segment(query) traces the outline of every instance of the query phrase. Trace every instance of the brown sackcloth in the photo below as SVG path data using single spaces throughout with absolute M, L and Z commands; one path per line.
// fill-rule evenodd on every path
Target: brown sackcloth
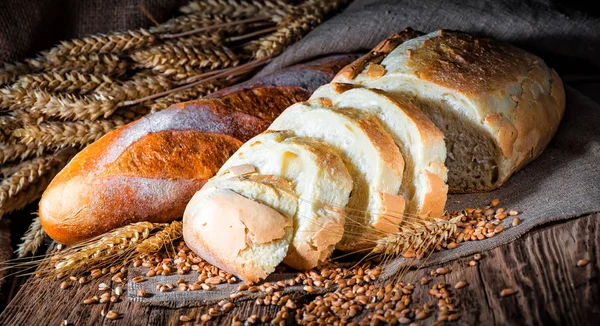
M 492 37 L 512 43 L 538 54 L 559 72 L 566 84 L 567 98 L 566 114 L 557 134 L 541 157 L 513 177 L 500 189 L 489 193 L 449 196 L 448 209 L 485 204 L 492 198 L 500 198 L 505 206 L 521 211 L 522 224 L 514 229 L 510 225 L 510 218 L 504 221 L 505 231 L 490 239 L 460 244 L 456 249 L 434 254 L 427 263 L 434 264 L 492 248 L 512 240 L 538 225 L 600 211 L 600 31 L 600 14 L 594 10 L 593 1 L 512 0 L 450 1 L 426 0 L 357 0 L 342 13 L 321 25 L 265 68 L 266 73 L 297 62 L 332 53 L 366 51 L 391 34 L 408 26 L 427 32 L 440 28 L 455 29 Z M 49 47 L 58 41 L 91 33 L 142 27 L 152 25 L 137 6 L 144 6 L 159 22 L 176 15 L 176 8 L 187 1 L 157 0 L 85 0 L 2 0 L 0 4 L 0 60 L 18 60 Z M 199 296 L 202 291 L 190 292 L 170 292 L 143 299 L 136 298 L 134 289 L 147 286 L 149 292 L 156 292 L 152 284 L 169 282 L 176 283 L 179 275 L 135 284 L 130 282 L 132 300 L 175 307 L 193 304 L 204 304 L 228 297 L 230 289 L 224 288 Z M 386 270 L 393 271 L 394 265 Z

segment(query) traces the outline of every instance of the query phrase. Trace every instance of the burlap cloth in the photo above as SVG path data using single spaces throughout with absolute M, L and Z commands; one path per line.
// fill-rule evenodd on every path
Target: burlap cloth
M 426 0 L 357 0 L 342 13 L 321 25 L 265 68 L 264 73 L 301 61 L 328 54 L 368 50 L 385 37 L 408 26 L 427 32 L 440 28 L 455 29 L 493 37 L 516 44 L 541 56 L 559 72 L 566 84 L 567 110 L 558 132 L 543 154 L 499 189 L 493 192 L 467 195 L 450 195 L 447 209 L 483 205 L 493 198 L 500 198 L 504 206 L 521 211 L 522 225 L 512 228 L 510 218 L 504 221 L 505 231 L 494 237 L 482 241 L 462 243 L 455 249 L 434 254 L 427 263 L 434 264 L 493 248 L 516 238 L 538 225 L 600 211 L 600 31 L 600 14 L 585 2 L 571 1 L 559 2 L 548 0 L 503 1 L 487 0 L 466 2 L 458 0 L 448 1 Z M 97 0 L 83 1 L 23 1 L 9 0 L 0 2 L 0 59 L 18 59 L 50 46 L 58 40 L 88 33 L 147 26 L 151 23 L 139 10 L 138 5 L 144 5 L 159 21 L 168 18 L 183 1 L 156 0 L 136 1 Z M 156 283 L 175 283 L 180 276 L 156 277 L 141 283 L 128 282 L 130 299 L 151 304 L 169 305 L 173 307 L 211 303 L 227 297 L 237 286 L 223 286 L 211 291 L 174 292 L 160 293 L 145 299 L 136 298 L 137 288 L 144 287 L 154 294 Z M 129 277 L 139 274 L 143 270 L 132 270 Z M 290 275 L 273 275 L 276 280 Z

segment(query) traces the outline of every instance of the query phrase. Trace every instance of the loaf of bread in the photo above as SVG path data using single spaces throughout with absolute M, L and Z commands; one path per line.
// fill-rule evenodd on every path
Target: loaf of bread
M 55 177 L 42 196 L 39 211 L 41 224 L 53 239 L 61 243 L 70 244 L 102 234 L 117 227 L 138 221 L 167 222 L 181 217 L 189 200 L 222 165 L 243 143 L 266 129 L 273 120 L 287 107 L 295 102 L 305 100 L 318 87 L 330 81 L 338 70 L 356 58 L 353 54 L 329 57 L 294 67 L 220 91 L 202 100 L 179 104 L 139 120 L 110 133 L 84 149 Z
M 297 197 L 297 209 L 292 219 L 294 226 L 287 256 L 273 255 L 273 248 L 262 250 L 263 244 L 247 237 L 244 244 L 231 251 L 209 246 L 190 230 L 184 231 L 184 239 L 190 248 L 205 258 L 217 252 L 224 257 L 231 257 L 231 263 L 211 262 L 247 281 L 257 281 L 280 262 L 299 269 L 313 268 L 328 258 L 332 244 L 344 251 L 370 249 L 379 239 L 399 230 L 402 220 L 427 219 L 440 216 L 443 212 L 448 191 L 465 192 L 489 190 L 499 186 L 513 173 L 540 154 L 556 130 L 564 111 L 564 92 L 560 79 L 540 58 L 505 44 L 456 32 L 440 31 L 425 35 L 411 30 L 406 30 L 381 43 L 371 52 L 343 69 L 331 83 L 316 90 L 308 101 L 293 104 L 275 119 L 267 131 L 244 144 L 226 163 L 218 175 L 211 179 L 210 183 L 224 182 L 230 178 L 267 176 L 291 182 L 291 190 Z M 227 222 L 217 222 L 226 231 L 227 224 L 250 220 L 256 213 L 249 211 L 241 200 L 227 202 L 214 200 L 202 190 L 193 197 L 184 214 L 184 228 L 197 228 L 197 221 L 212 221 L 221 218 L 220 208 L 227 211 Z M 263 205 L 286 216 L 292 211 L 281 212 L 276 201 L 267 201 L 255 195 L 263 192 L 257 189 L 228 189 L 252 202 L 256 210 Z M 249 272 L 244 259 L 246 250 L 252 250 L 254 256 L 270 257 L 261 263 L 260 273 Z M 320 154 L 306 147 L 301 151 L 294 147 L 301 143 L 318 145 Z M 285 232 L 279 231 L 282 249 Z
M 405 41 L 407 33 L 414 35 L 411 31 L 397 34 L 379 44 L 373 51 L 342 70 L 333 82 L 353 84 L 381 90 L 392 96 L 410 101 L 421 109 L 444 134 L 447 150 L 448 183 L 451 192 L 487 191 L 497 188 L 513 174 L 535 158 L 541 153 L 556 131 L 564 113 L 565 103 L 563 84 L 556 72 L 547 66 L 541 58 L 513 46 L 488 39 L 479 38 L 463 33 L 442 30 Z

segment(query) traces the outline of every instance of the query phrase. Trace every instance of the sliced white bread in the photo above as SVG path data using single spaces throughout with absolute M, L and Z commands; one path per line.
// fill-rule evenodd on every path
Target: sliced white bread
M 344 236 L 336 247 L 341 250 L 350 251 L 373 246 L 373 240 L 378 238 L 377 229 L 392 232 L 396 231 L 404 210 L 405 202 L 403 197 L 399 194 L 404 166 L 404 161 L 398 148 L 391 137 L 384 129 L 374 116 L 360 111 L 348 109 L 341 110 L 332 108 L 330 101 L 317 99 L 301 103 L 294 104 L 282 113 L 268 129 L 273 130 L 292 130 L 297 137 L 311 137 L 325 142 L 338 153 L 352 176 L 354 186 L 347 207 L 347 218 Z
M 246 142 L 224 165 L 219 173 L 245 165 L 251 165 L 261 174 L 278 176 L 289 181 L 298 197 L 298 208 L 294 218 L 294 237 L 283 263 L 298 270 L 308 270 L 317 266 L 328 259 L 344 233 L 345 215 L 344 210 L 353 186 L 352 178 L 340 157 L 326 144 L 315 139 L 304 137 L 295 137 L 291 131 L 267 131 Z
M 563 85 L 555 71 L 546 66 L 542 59 L 510 45 L 457 32 L 438 31 L 406 41 L 401 35 L 395 35 L 380 44 L 368 54 L 345 68 L 334 78 L 334 82 L 358 84 L 370 88 L 376 88 L 396 97 L 406 99 L 417 105 L 436 125 L 445 135 L 447 153 L 448 181 L 451 192 L 485 191 L 497 188 L 515 172 L 540 154 L 556 131 L 564 112 L 565 102 Z
M 330 83 L 321 87 L 314 92 L 310 99 L 319 98 L 329 99 L 335 108 L 352 108 L 373 114 L 392 137 L 402 153 L 405 162 L 401 192 L 406 202 L 405 215 L 409 216 L 430 217 L 442 216 L 447 198 L 447 170 L 444 164 L 446 156 L 446 150 L 442 132 L 417 107 L 407 101 L 389 96 L 379 90 L 357 87 L 347 84 Z
M 183 220 L 183 236 L 186 244 L 196 253 L 211 264 L 236 275 L 247 282 L 257 282 L 272 273 L 285 257 L 293 236 L 293 218 L 297 209 L 298 199 L 288 181 L 274 176 L 250 174 L 244 175 L 234 175 L 238 173 L 228 173 L 227 175 L 214 177 L 200 190 L 193 197 L 186 207 Z

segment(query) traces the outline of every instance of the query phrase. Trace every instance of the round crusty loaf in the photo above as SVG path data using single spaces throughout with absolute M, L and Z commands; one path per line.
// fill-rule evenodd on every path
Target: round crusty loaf
M 391 137 L 374 117 L 358 110 L 345 109 L 341 110 L 331 107 L 331 101 L 317 99 L 291 105 L 270 125 L 269 130 L 292 130 L 297 137 L 308 137 L 322 140 L 338 153 L 352 176 L 354 185 L 347 207 L 347 218 L 344 236 L 336 247 L 347 252 L 373 246 L 376 232 L 371 228 L 392 232 L 396 231 L 404 210 L 405 201 L 399 194 L 404 166 L 404 161 L 398 148 Z
M 321 87 L 314 92 L 310 99 L 325 98 L 331 101 L 334 107 L 342 109 L 347 108 L 355 109 L 370 113 L 376 117 L 385 129 L 392 137 L 402 153 L 405 162 L 401 192 L 406 202 L 405 215 L 415 217 L 434 217 L 441 216 L 444 210 L 447 196 L 447 170 L 444 164 L 446 156 L 446 149 L 442 133 L 417 107 L 403 100 L 389 96 L 378 90 L 362 88 L 347 84 L 330 83 Z
M 239 176 L 228 174 L 227 175 L 213 178 L 199 191 L 194 195 L 185 210 L 183 222 L 183 236 L 187 246 L 211 264 L 236 275 L 247 282 L 257 282 L 273 272 L 286 255 L 293 235 L 293 218 L 297 209 L 298 199 L 289 183 L 281 178 L 265 175 L 243 175 Z
M 283 263 L 299 270 L 308 270 L 317 266 L 328 259 L 344 232 L 345 216 L 344 210 L 352 190 L 352 179 L 341 159 L 327 144 L 311 138 L 297 137 L 290 131 L 267 131 L 245 143 L 222 167 L 219 174 L 236 166 L 247 164 L 256 168 L 260 174 L 279 176 L 289 181 L 294 186 L 294 191 L 299 198 L 298 209 L 294 218 L 294 238 Z
M 556 131 L 564 112 L 565 104 L 563 85 L 556 72 L 548 67 L 541 58 L 507 44 L 458 32 L 438 31 L 400 43 L 393 40 L 403 38 L 397 34 L 383 42 L 367 55 L 345 68 L 334 78 L 334 82 L 358 84 L 370 88 L 380 89 L 391 95 L 412 101 L 433 121 L 444 134 L 448 152 L 446 161 L 450 191 L 455 192 L 485 191 L 497 188 L 514 173 L 540 154 Z

